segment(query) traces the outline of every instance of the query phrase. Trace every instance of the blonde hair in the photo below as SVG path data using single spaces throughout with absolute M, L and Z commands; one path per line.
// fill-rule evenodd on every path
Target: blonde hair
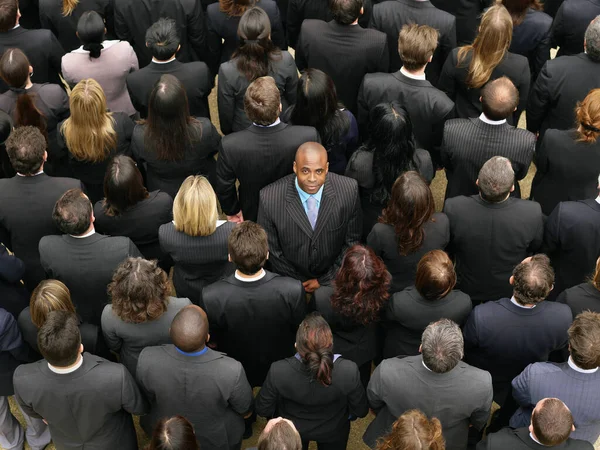
M 481 88 L 484 84 L 488 82 L 494 69 L 498 66 L 505 56 L 511 43 L 513 28 L 513 24 L 512 19 L 507 9 L 502 5 L 497 4 L 486 11 L 482 18 L 478 34 L 472 44 L 461 47 L 458 52 L 458 66 L 463 63 L 468 54 L 471 54 L 471 62 L 469 63 L 468 74 L 466 80 L 468 87 L 473 88 Z
M 398 449 L 409 450 L 445 450 L 445 442 L 442 433 L 442 427 L 440 421 L 435 417 L 430 420 L 419 410 L 409 410 L 404 413 L 394 422 L 391 432 L 386 436 L 378 441 L 377 450 L 394 450 Z
M 41 281 L 32 293 L 30 300 L 30 313 L 31 319 L 34 325 L 39 328 L 44 324 L 49 313 L 53 311 L 65 311 L 75 313 L 76 311 L 71 299 L 69 290 L 61 281 L 49 279 Z
M 62 3 L 62 15 L 65 17 L 70 16 L 73 12 L 77 5 L 79 4 L 79 0 L 63 0 Z
M 576 120 L 578 124 L 577 134 L 578 136 L 577 141 L 588 143 L 595 143 L 600 135 L 600 89 L 592 89 L 587 95 L 584 100 L 578 103 L 575 110 L 576 116 Z
M 208 180 L 202 176 L 189 176 L 182 184 L 174 200 L 173 209 L 173 216 L 176 230 L 191 236 L 207 236 L 212 234 L 216 229 L 216 222 L 218 218 L 216 196 L 214 191 Z
M 82 161 L 97 162 L 104 161 L 116 147 L 117 140 L 112 113 L 107 111 L 106 97 L 102 88 L 96 81 L 90 78 L 80 81 L 73 89 L 70 96 L 70 106 L 71 116 L 63 123 L 61 130 L 70 153 L 78 160 Z

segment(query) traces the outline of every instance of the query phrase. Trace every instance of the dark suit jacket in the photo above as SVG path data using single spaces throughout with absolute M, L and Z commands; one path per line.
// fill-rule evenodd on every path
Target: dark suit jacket
M 41 238 L 47 235 L 60 234 L 53 221 L 52 214 L 56 201 L 68 190 L 74 188 L 83 188 L 80 181 L 68 178 L 53 178 L 45 174 L 41 174 L 36 176 L 24 177 L 17 175 L 13 178 L 0 180 L 0 231 L 1 241 L 20 259 L 25 263 L 26 272 L 24 278 L 25 283 L 29 290 L 33 290 L 41 280 L 45 278 L 44 271 L 41 266 L 38 245 Z
M 477 118 L 469 119 L 454 119 L 446 122 L 441 150 L 441 160 L 446 172 L 448 182 L 445 195 L 446 199 L 462 195 L 473 195 L 478 193 L 476 182 L 479 172 L 484 164 L 491 158 L 495 156 L 504 156 L 511 161 L 515 174 L 515 196 L 520 197 L 520 190 L 518 181 L 526 177 L 535 151 L 535 136 L 529 132 L 507 124 L 497 125 L 488 124 Z
M 540 132 L 540 140 L 548 128 L 561 129 L 571 129 L 575 122 L 575 109 L 577 102 L 582 101 L 590 91 L 600 85 L 600 64 L 589 58 L 587 54 L 581 53 L 572 56 L 556 58 L 547 62 L 540 73 L 533 87 L 527 107 L 527 129 L 535 133 Z
M 76 238 L 69 235 L 55 236 L 45 236 L 39 241 L 40 260 L 48 278 L 60 280 L 69 288 L 72 300 L 84 322 L 100 325 L 100 318 L 104 305 L 108 302 L 106 288 L 112 279 L 113 274 L 118 265 L 129 257 L 143 257 L 131 239 L 124 237 L 110 237 L 96 233 L 86 238 Z
M 458 281 L 457 288 L 469 294 L 475 304 L 504 297 L 511 297 L 512 291 L 509 279 L 515 266 L 529 255 L 536 252 L 541 247 L 543 236 L 543 218 L 539 204 L 510 197 L 501 203 L 488 203 L 478 195 L 468 197 L 460 196 L 449 199 L 445 202 L 444 211 L 449 218 L 451 237 L 449 251 L 455 258 Z
M 260 192 L 258 223 L 262 225 L 268 234 L 271 265 L 274 272 L 304 281 L 317 278 L 320 284 L 325 284 L 334 278 L 346 250 L 360 240 L 362 221 L 358 186 L 355 180 L 334 174 L 329 173 L 324 186 L 315 229 L 312 228 L 295 186 L 296 175 L 291 174 L 264 188 Z
M 552 18 L 543 12 L 529 8 L 522 22 L 513 28 L 513 35 L 511 44 L 509 51 L 516 54 L 522 55 L 528 58 L 530 69 L 532 83 L 536 80 L 537 76 L 546 62 L 550 59 L 550 28 L 552 24 Z
M 587 310 L 600 313 L 600 291 L 593 285 L 589 282 L 585 282 L 567 289 L 562 292 L 557 298 L 556 302 L 567 304 L 571 309 L 574 318 L 580 313 Z
M 29 305 L 29 293 L 22 282 L 26 272 L 26 267 L 22 260 L 11 254 L 4 245 L 0 243 L 0 308 L 4 309 L 10 313 L 16 318 L 18 317 L 20 312 Z
M 389 72 L 389 56 L 386 35 L 376 30 L 365 29 L 360 26 L 342 25 L 334 21 L 326 22 L 318 20 L 305 20 L 302 25 L 301 31 L 296 51 L 296 63 L 300 71 L 310 67 L 322 70 L 332 78 L 336 86 L 338 98 L 355 116 L 357 111 L 357 98 L 360 85 L 365 74 L 377 72 Z
M 14 394 L 13 381 L 13 375 L 16 368 L 25 362 L 29 362 L 28 357 L 29 352 L 23 340 L 15 318 L 11 313 L 0 307 L 0 396 L 7 397 Z
M 552 47 L 560 47 L 556 56 L 571 55 L 579 54 L 584 51 L 584 37 L 586 30 L 590 23 L 596 16 L 600 15 L 600 1 L 596 0 L 570 0 L 563 3 L 558 10 L 554 19 L 551 32 L 552 36 Z
M 15 398 L 25 413 L 33 417 L 47 420 L 52 438 L 57 448 L 68 450 L 105 450 L 111 448 L 117 448 L 125 450 L 136 450 L 138 446 L 136 434 L 131 414 L 140 415 L 147 411 L 147 406 L 134 380 L 125 367 L 86 352 L 83 356 L 83 365 L 74 372 L 67 374 L 56 374 L 49 369 L 46 360 L 20 366 L 15 372 L 14 380 L 15 390 Z
M 272 127 L 260 127 L 253 125 L 245 130 L 230 134 L 222 139 L 217 164 L 214 186 L 223 212 L 228 215 L 237 214 L 241 209 L 245 220 L 257 221 L 258 213 L 259 194 L 261 189 L 287 175 L 292 173 L 296 150 L 305 142 L 319 142 L 319 136 L 316 130 L 311 127 L 289 125 L 281 123 Z M 236 180 L 239 180 L 239 201 L 236 189 Z
M 554 18 L 555 17 L 558 10 L 564 1 L 565 0 L 548 0 L 543 3 L 544 11 L 546 13 L 552 17 Z
M 252 404 L 252 390 L 246 378 L 242 365 L 238 362 L 222 353 L 207 349 L 205 353 L 197 356 L 183 355 L 173 344 L 146 348 L 139 355 L 136 377 L 140 386 L 150 403 L 150 412 L 141 418 L 141 425 L 148 435 L 151 435 L 154 426 L 159 419 L 179 414 L 185 417 L 194 425 L 197 440 L 202 449 L 229 450 L 242 441 L 244 430 L 243 415 L 250 411 Z
M 140 114 L 142 118 L 146 118 L 148 114 L 148 103 L 150 94 L 156 83 L 162 75 L 169 74 L 178 78 L 185 88 L 188 100 L 190 115 L 210 118 L 210 112 L 208 102 L 209 95 L 214 85 L 214 77 L 209 70 L 207 65 L 202 62 L 194 62 L 184 63 L 176 60 L 165 64 L 159 64 L 152 62 L 138 71 L 131 72 L 127 77 L 127 86 L 133 105 Z
M 150 63 L 152 58 L 151 52 L 146 46 L 145 36 L 147 29 L 161 17 L 169 17 L 176 21 L 181 47 L 177 58 L 182 62 L 198 61 L 205 58 L 205 45 L 206 35 L 204 17 L 201 2 L 193 0 L 115 0 L 115 32 L 120 39 L 128 41 L 134 49 L 138 57 L 140 67 L 144 67 Z
M 431 0 L 434 6 L 451 14 L 456 17 L 456 25 L 457 41 L 459 45 L 470 44 L 474 39 L 477 33 L 481 16 L 484 10 L 493 3 L 492 0 Z
M 294 352 L 294 346 L 296 332 L 306 313 L 306 300 L 304 290 L 299 281 L 267 272 L 261 280 L 249 282 L 239 280 L 233 275 L 205 287 L 202 292 L 202 301 L 210 323 L 211 339 L 217 346 L 218 350 L 242 363 L 251 386 L 261 386 L 272 363 Z
M 427 79 L 435 86 L 439 78 L 443 65 L 452 49 L 457 46 L 456 37 L 456 18 L 448 13 L 435 7 L 430 1 L 402 0 L 394 0 L 392 1 L 385 1 L 374 6 L 373 13 L 369 27 L 384 32 L 387 36 L 390 55 L 390 71 L 398 71 L 402 65 L 398 50 L 398 36 L 403 26 L 412 23 L 431 26 L 439 31 L 439 40 L 438 45 L 434 53 L 432 62 L 427 65 L 426 70 Z
M 369 407 L 378 414 L 368 427 L 363 437 L 364 442 L 374 449 L 377 438 L 385 436 L 389 432 L 394 421 L 407 410 L 418 409 L 429 417 L 437 417 L 441 422 L 447 450 L 466 449 L 469 424 L 479 430 L 485 426 L 489 416 L 492 403 L 492 385 L 489 373 L 471 366 L 461 361 L 455 368 L 444 374 L 437 374 L 427 369 L 423 364 L 422 355 L 403 358 L 393 358 L 384 360 L 375 370 L 368 385 L 367 392 Z
M 488 434 L 486 438 L 477 444 L 477 450 L 503 450 L 507 449 L 516 450 L 543 450 L 548 448 L 548 446 L 537 444 L 530 436 L 530 432 L 528 427 L 524 427 L 518 429 L 504 428 L 496 433 Z M 561 450 L 593 450 L 593 445 L 588 442 L 576 439 L 570 438 L 561 444 L 551 447 L 552 449 Z

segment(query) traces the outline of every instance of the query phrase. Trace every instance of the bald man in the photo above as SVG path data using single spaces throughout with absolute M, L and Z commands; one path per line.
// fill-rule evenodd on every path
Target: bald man
M 187 418 L 194 426 L 197 440 L 201 448 L 215 450 L 240 450 L 245 427 L 243 418 L 251 412 L 253 399 L 251 389 L 242 366 L 239 362 L 207 347 L 206 343 L 210 338 L 208 321 L 205 313 L 199 306 L 191 305 L 182 309 L 174 318 L 170 330 L 172 344 L 145 348 L 140 355 L 136 375 L 138 383 L 151 405 L 149 414 L 141 418 L 141 426 L 149 436 L 160 418 L 180 414 Z
M 289 175 L 262 189 L 260 193 L 258 223 L 262 225 L 268 234 L 270 257 L 273 271 L 302 281 L 306 291 L 311 293 L 324 284 L 329 284 L 336 274 L 346 249 L 359 242 L 362 231 L 362 216 L 357 184 L 355 180 L 328 172 L 327 152 L 324 147 L 314 141 L 302 145 L 298 148 L 293 165 L 294 174 Z

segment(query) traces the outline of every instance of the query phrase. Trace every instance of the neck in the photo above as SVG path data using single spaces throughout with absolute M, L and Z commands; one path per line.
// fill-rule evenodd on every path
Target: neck
M 155 57 L 156 60 L 160 62 L 166 62 L 171 60 L 176 57 L 176 54 L 174 54 L 172 55 L 166 59 L 159 59 Z
M 79 353 L 77 358 L 75 362 L 72 364 L 68 366 L 52 366 L 58 368 L 56 369 L 67 370 L 76 366 L 80 361 L 82 357 L 81 353 Z
M 236 274 L 241 278 L 250 279 L 248 278 L 253 278 L 261 274 L 263 270 L 262 267 L 259 271 L 251 275 L 245 274 L 238 270 L 236 270 Z
M 497 202 L 491 202 L 487 200 L 482 196 L 481 191 L 479 194 L 481 199 L 485 201 L 485 202 L 492 203 L 498 203 L 496 204 L 502 203 L 508 200 L 510 196 L 510 191 L 505 198 Z
M 358 24 L 358 22 L 359 18 L 358 18 L 350 25 L 354 25 Z
M 93 231 L 95 231 L 95 226 L 94 228 L 93 222 L 88 229 L 83 233 L 78 236 L 82 236 L 92 232 Z
M 28 77 L 26 82 L 25 85 L 25 89 L 28 89 L 32 87 L 33 85 L 33 84 L 30 79 L 30 77 Z
M 425 69 L 427 65 L 427 64 L 420 68 L 413 70 L 406 68 L 406 66 L 403 66 L 404 70 L 409 73 L 416 76 L 420 76 L 425 75 Z

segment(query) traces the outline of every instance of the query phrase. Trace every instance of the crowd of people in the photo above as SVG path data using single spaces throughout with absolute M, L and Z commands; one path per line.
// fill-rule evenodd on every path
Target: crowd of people
M 260 415 L 269 421 L 258 439 L 258 450 L 307 450 L 311 441 L 321 450 L 346 450 L 352 422 L 371 414 L 363 443 L 375 450 L 593 449 L 600 433 L 600 2 L 587 0 L 371 0 L 0 0 L 0 448 L 42 450 L 52 441 L 58 450 L 139 449 L 133 415 L 149 439 L 148 450 L 240 450 Z M 437 213 L 430 182 L 444 171 L 447 181 L 443 209 Z M 522 198 L 520 182 L 535 165 L 530 199 Z M 17 421 L 7 399 L 13 395 L 23 421 Z M 208 96 L 215 89 L 219 110 L 209 107 Z M 516 127 L 524 114 L 527 129 Z

